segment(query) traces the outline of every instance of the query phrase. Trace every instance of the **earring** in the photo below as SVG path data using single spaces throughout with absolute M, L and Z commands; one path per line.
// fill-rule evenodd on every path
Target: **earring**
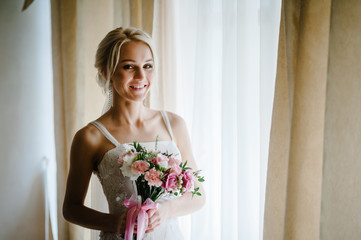
M 109 84 L 108 93 L 108 101 L 109 107 L 110 109 L 113 105 L 113 91 L 112 84 Z M 110 83 L 112 83 L 111 81 Z
M 111 81 L 106 83 L 105 91 L 106 95 L 107 95 L 105 100 L 106 100 L 103 107 L 102 114 L 106 113 L 113 105 L 113 88 L 111 83 L 110 85 Z

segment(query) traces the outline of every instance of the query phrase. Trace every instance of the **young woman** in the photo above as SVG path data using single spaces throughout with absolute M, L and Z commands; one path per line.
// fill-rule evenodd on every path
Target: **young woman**
M 97 119 L 78 131 L 74 137 L 70 155 L 70 166 L 63 208 L 63 215 L 68 221 L 88 228 L 101 230 L 100 239 L 123 239 L 125 228 L 127 209 L 123 204 L 124 200 L 130 198 L 135 191 L 130 180 L 122 175 L 118 161 L 119 157 L 131 149 L 130 143 L 136 141 L 148 149 L 154 149 L 156 139 L 158 136 L 158 149 L 162 151 L 177 154 L 196 172 L 197 168 L 192 152 L 190 141 L 184 120 L 174 113 L 150 109 L 144 106 L 143 102 L 155 77 L 155 54 L 151 39 L 147 34 L 142 31 L 132 28 L 125 29 L 117 28 L 107 34 L 98 47 L 95 66 L 98 70 L 98 82 L 109 95 L 109 110 Z M 204 204 L 205 198 L 203 187 L 198 183 L 202 196 L 193 198 L 191 193 L 172 199 L 160 199 L 157 209 L 148 211 L 149 222 L 144 239 L 164 240 L 169 239 L 182 239 L 182 235 L 178 226 L 177 217 L 191 213 L 199 209 Z M 87 191 L 91 175 L 93 172 L 98 176 L 107 199 L 110 213 L 103 213 L 84 206 L 84 201 Z

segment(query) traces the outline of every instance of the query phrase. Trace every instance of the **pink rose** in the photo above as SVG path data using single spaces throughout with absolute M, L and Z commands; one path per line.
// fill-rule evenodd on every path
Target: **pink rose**
M 124 163 L 123 157 L 119 157 L 118 159 L 118 163 L 121 165 L 125 164 Z
M 164 168 L 168 168 L 168 161 L 169 161 L 168 157 L 162 154 L 157 154 L 156 159 L 156 160 L 159 165 L 160 166 Z
M 172 172 L 168 174 L 167 177 L 165 184 L 165 188 L 168 192 L 169 191 L 176 189 L 177 187 L 178 182 L 177 175 L 175 172 Z
M 162 181 L 160 180 L 160 176 L 161 172 L 156 170 L 153 168 L 146 172 L 145 176 L 145 180 L 147 180 L 149 184 L 149 185 L 159 187 L 162 185 Z
M 137 160 L 139 161 L 135 161 L 132 165 L 131 168 L 133 173 L 136 174 L 142 174 L 149 169 L 150 164 L 147 162 L 143 160 Z
M 170 157 L 169 160 L 168 164 L 173 167 L 174 166 L 179 166 L 181 162 L 180 160 L 174 157 Z
M 188 192 L 191 187 L 193 186 L 194 178 L 195 178 L 192 172 L 190 171 L 192 170 L 186 170 L 183 174 L 183 188 L 185 188 L 185 189 L 184 193 Z
M 171 172 L 173 172 L 177 174 L 177 175 L 181 174 L 182 170 L 178 165 L 175 165 L 171 167 Z

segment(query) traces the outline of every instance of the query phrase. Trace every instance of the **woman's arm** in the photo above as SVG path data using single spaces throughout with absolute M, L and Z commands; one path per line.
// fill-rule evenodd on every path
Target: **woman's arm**
M 192 197 L 192 193 L 189 192 L 178 198 L 172 200 L 166 201 L 160 204 L 158 210 L 153 210 L 149 211 L 149 222 L 147 232 L 151 231 L 162 223 L 165 219 L 189 214 L 201 208 L 205 203 L 206 198 L 203 186 L 200 182 L 196 181 L 195 183 L 198 188 L 199 186 L 199 192 L 203 195 Z M 192 151 L 191 143 L 186 125 L 184 120 L 180 117 L 173 113 L 167 112 L 169 118 L 176 143 L 181 153 L 182 159 L 183 162 L 188 161 L 187 166 L 191 167 L 194 172 L 198 170 Z
M 125 226 L 125 214 L 122 216 L 103 213 L 87 207 L 84 205 L 84 201 L 92 172 L 97 163 L 97 159 L 99 159 L 99 155 L 102 137 L 95 127 L 88 125 L 75 134 L 71 148 L 70 159 L 70 167 L 67 181 L 66 192 L 63 205 L 63 214 L 65 219 L 73 223 L 84 227 L 111 232 L 123 233 Z

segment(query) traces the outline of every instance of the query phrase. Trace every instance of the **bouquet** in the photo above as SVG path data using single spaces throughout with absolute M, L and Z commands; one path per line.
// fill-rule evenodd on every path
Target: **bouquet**
M 195 187 L 195 179 L 202 183 L 205 178 L 199 175 L 199 171 L 193 172 L 191 168 L 187 166 L 187 161 L 183 164 L 174 154 L 163 153 L 159 151 L 149 151 L 138 143 L 134 141 L 133 149 L 120 157 L 118 161 L 121 165 L 120 169 L 123 175 L 134 181 L 138 195 L 132 195 L 132 198 L 124 200 L 124 204 L 129 210 L 127 216 L 127 222 L 126 227 L 125 240 L 129 240 L 133 238 L 134 226 L 137 219 L 137 239 L 142 239 L 148 224 L 148 218 L 147 211 L 151 209 L 157 208 L 156 200 L 165 195 L 177 197 L 191 191 L 192 196 L 196 195 L 200 196 L 199 187 Z M 155 147 L 157 150 L 157 141 Z

